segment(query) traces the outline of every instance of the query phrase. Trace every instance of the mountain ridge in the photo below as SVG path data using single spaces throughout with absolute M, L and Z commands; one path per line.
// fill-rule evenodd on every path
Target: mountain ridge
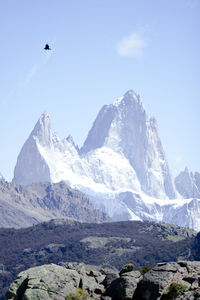
M 26 227 L 55 218 L 68 218 L 74 220 L 88 222 L 101 222 L 110 220 L 106 215 L 106 214 L 94 208 L 85 195 L 78 191 L 71 188 L 64 182 L 56 183 L 37 183 L 27 186 L 23 186 L 13 182 L 9 183 L 3 180 L 0 184 L 0 227 L 9 227 L 19 228 Z

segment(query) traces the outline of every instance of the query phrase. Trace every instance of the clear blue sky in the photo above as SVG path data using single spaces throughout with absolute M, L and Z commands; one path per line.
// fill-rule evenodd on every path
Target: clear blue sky
M 0 30 L 1 34 L 0 61 L 0 76 L 1 80 L 0 99 L 0 171 L 8 180 L 12 180 L 14 167 L 20 150 L 40 115 L 46 110 L 50 115 L 53 129 L 62 139 L 70 133 L 78 145 L 82 145 L 93 122 L 102 105 L 111 103 L 118 97 L 124 94 L 127 90 L 132 89 L 142 96 L 148 115 L 156 117 L 160 135 L 173 175 L 177 175 L 186 165 L 193 171 L 200 171 L 200 124 L 199 120 L 200 108 L 200 0 L 194 0 L 28 0 L 1 0 L 0 5 Z M 46 53 L 43 49 L 45 43 L 49 43 L 53 51 Z

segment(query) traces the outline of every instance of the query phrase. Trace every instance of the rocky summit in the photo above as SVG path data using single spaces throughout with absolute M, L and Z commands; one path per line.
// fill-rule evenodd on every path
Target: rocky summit
M 159 263 L 154 267 L 147 269 L 133 270 L 130 265 L 124 266 L 123 271 L 119 272 L 111 269 L 97 269 L 88 265 L 73 263 L 64 263 L 61 265 L 50 264 L 32 268 L 18 274 L 17 278 L 10 286 L 6 294 L 6 300 L 13 300 L 22 299 L 31 300 L 35 299 L 56 300 L 91 299 L 106 300 L 180 300 L 191 300 L 200 299 L 200 262 L 180 261 L 179 262 Z

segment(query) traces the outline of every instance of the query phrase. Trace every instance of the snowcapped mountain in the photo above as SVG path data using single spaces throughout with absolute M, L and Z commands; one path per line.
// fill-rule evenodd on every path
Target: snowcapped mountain
M 14 173 L 14 181 L 26 185 L 35 182 L 42 182 L 46 181 L 57 182 L 64 180 L 72 187 L 76 188 L 88 195 L 95 206 L 106 212 L 113 220 L 125 220 L 130 219 L 163 221 L 180 225 L 189 226 L 192 216 L 195 223 L 192 228 L 200 227 L 200 223 L 194 217 L 195 212 L 200 211 L 200 201 L 194 200 L 177 199 L 177 194 L 158 132 L 155 119 L 148 117 L 139 94 L 129 90 L 125 95 L 109 105 L 105 105 L 100 111 L 94 123 L 82 148 L 78 149 L 71 136 L 62 140 L 55 134 L 52 134 L 49 116 L 45 113 L 41 116 L 23 147 L 18 157 Z M 181 211 L 182 217 L 176 215 L 177 211 Z
M 135 171 L 138 179 L 141 185 L 141 189 L 147 194 L 156 198 L 163 197 L 175 198 L 176 194 L 169 168 L 158 133 L 155 118 L 148 118 L 142 102 L 140 96 L 132 91 L 128 91 L 124 96 L 112 104 L 104 106 L 99 113 L 80 152 L 84 154 L 104 146 L 114 151 L 127 159 L 130 165 Z
M 193 174 L 191 171 L 190 173 L 188 169 L 186 166 L 185 170 L 180 173 L 175 179 L 175 183 L 177 191 L 185 198 L 191 198 L 193 197 L 200 198 L 200 173 L 196 172 Z

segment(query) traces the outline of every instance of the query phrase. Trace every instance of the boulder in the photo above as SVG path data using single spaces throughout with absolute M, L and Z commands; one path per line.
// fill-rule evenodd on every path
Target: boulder
M 91 269 L 88 276 L 86 272 L 83 264 L 68 263 L 66 266 L 60 266 L 53 264 L 47 265 L 31 268 L 27 270 L 22 272 L 18 275 L 16 280 L 11 284 L 7 293 L 6 294 L 6 300 L 16 300 L 20 299 L 31 300 L 41 299 L 50 300 L 65 300 L 66 296 L 80 288 L 90 297 L 92 294 L 92 299 L 100 299 L 100 295 L 104 293 L 105 287 L 99 283 L 105 279 L 105 274 L 102 278 L 102 273 L 94 271 L 94 274 L 92 274 Z
M 129 271 L 131 272 L 127 272 L 120 275 L 120 277 L 112 281 L 106 292 L 106 295 L 110 296 L 113 300 L 131 300 L 133 296 L 139 282 L 142 278 L 142 276 L 140 272 L 138 271 Z
M 51 300 L 51 299 L 58 300 L 64 300 L 67 294 L 71 292 L 76 290 L 79 286 L 80 280 L 80 275 L 74 270 L 68 270 L 60 266 L 53 264 L 31 268 L 22 272 L 18 275 L 16 280 L 11 284 L 9 289 L 6 295 L 6 299 L 11 300 L 16 300 L 23 296 L 23 299 L 30 300 L 36 299 L 40 299 Z

